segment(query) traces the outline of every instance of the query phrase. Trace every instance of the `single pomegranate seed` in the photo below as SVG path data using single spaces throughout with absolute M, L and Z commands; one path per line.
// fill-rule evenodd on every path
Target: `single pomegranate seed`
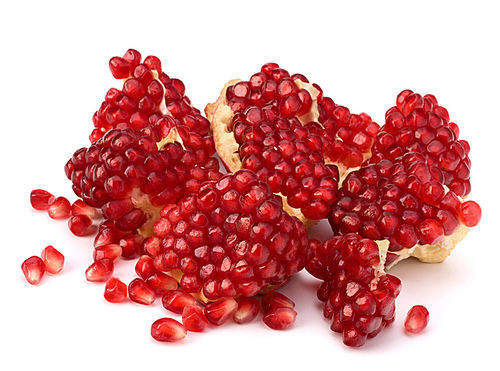
M 27 281 L 32 285 L 37 285 L 41 280 L 45 272 L 46 267 L 43 261 L 40 257 L 36 256 L 32 256 L 24 261 L 21 266 L 22 271 Z
M 71 207 L 73 216 L 80 215 L 85 215 L 92 219 L 96 217 L 98 213 L 96 208 L 93 207 L 86 204 L 83 200 L 79 199 L 77 199 L 72 205 Z
M 284 330 L 290 327 L 294 323 L 296 319 L 297 313 L 294 309 L 287 307 L 281 307 L 283 308 L 278 308 L 270 312 L 263 317 L 263 322 L 270 328 L 276 330 Z
M 86 279 L 91 282 L 104 282 L 108 280 L 112 276 L 114 269 L 114 265 L 112 260 L 108 258 L 104 258 L 95 261 L 85 270 Z
M 114 78 L 118 79 L 122 79 L 126 78 L 130 76 L 130 71 L 131 67 L 130 62 L 120 57 L 114 57 L 110 59 L 109 63 L 109 67 L 112 74 Z
M 167 291 L 174 290 L 178 288 L 178 282 L 172 277 L 164 273 L 160 272 L 154 272 L 151 276 L 147 278 L 146 282 L 153 290 L 158 295 L 163 296 Z
M 156 268 L 154 267 L 154 263 L 153 258 L 147 255 L 142 255 L 137 261 L 135 267 L 135 271 L 139 277 L 140 277 L 144 280 L 146 280 L 152 275 L 156 272 Z
M 181 290 L 172 290 L 166 292 L 162 297 L 162 303 L 164 308 L 168 310 L 178 314 L 182 314 L 185 307 L 189 305 L 193 305 L 196 303 L 196 299 L 192 295 Z
M 264 313 L 268 313 L 278 308 L 289 308 L 294 309 L 295 303 L 290 299 L 283 294 L 276 291 L 271 292 L 263 296 L 262 303 L 262 308 Z
M 461 204 L 459 210 L 459 216 L 460 220 L 465 226 L 469 227 L 473 227 L 477 225 L 481 219 L 481 209 L 479 205 L 475 202 L 470 200 Z
M 95 247 L 93 253 L 93 257 L 94 261 L 101 260 L 99 259 L 107 258 L 113 261 L 114 261 L 119 257 L 121 256 L 122 252 L 122 250 L 120 246 L 116 244 L 108 244 L 106 245 L 102 245 Z
M 81 236 L 79 237 L 85 236 L 91 234 L 92 230 L 92 225 L 93 223 L 91 218 L 85 214 L 80 214 L 71 217 L 68 221 L 68 227 L 71 232 L 76 236 Z
M 185 326 L 179 322 L 171 318 L 162 318 L 157 320 L 152 324 L 151 329 L 151 335 L 155 340 L 165 342 L 176 342 L 181 340 L 185 338 L 187 334 L 187 330 Z
M 409 333 L 414 334 L 421 332 L 428 324 L 429 320 L 429 312 L 424 306 L 420 305 L 415 305 L 410 309 L 405 318 L 404 322 L 404 326 L 405 330 Z
M 53 219 L 63 219 L 68 217 L 71 213 L 71 203 L 64 197 L 57 197 L 48 207 L 47 212 L 48 210 L 48 215 Z
M 41 254 L 41 258 L 45 265 L 47 273 L 55 274 L 59 273 L 63 269 L 65 259 L 63 254 L 50 245 L 42 250 Z
M 156 295 L 154 291 L 149 287 L 145 281 L 139 278 L 136 278 L 129 283 L 128 288 L 128 293 L 131 300 L 137 303 L 145 305 L 150 305 L 156 300 Z
M 182 313 L 182 322 L 188 331 L 199 332 L 203 332 L 207 326 L 208 322 L 206 318 L 202 308 L 196 305 L 187 305 L 184 309 Z
M 251 322 L 256 318 L 260 310 L 260 306 L 258 300 L 254 297 L 248 297 L 240 296 L 235 299 L 238 305 L 237 309 L 233 312 L 233 321 L 239 324 L 243 324 Z
M 219 326 L 225 323 L 231 317 L 235 310 L 237 310 L 238 305 L 235 299 L 231 298 L 224 298 L 217 301 L 209 303 L 205 306 L 204 313 L 208 321 L 209 322 L 214 325 Z
M 108 302 L 115 303 L 119 303 L 125 301 L 127 297 L 127 285 L 119 279 L 115 277 L 111 277 L 106 283 L 105 286 L 104 297 Z
M 33 208 L 37 210 L 47 210 L 52 203 L 56 200 L 55 196 L 48 192 L 44 190 L 40 189 L 36 189 L 36 190 L 31 191 L 30 197 L 30 201 Z

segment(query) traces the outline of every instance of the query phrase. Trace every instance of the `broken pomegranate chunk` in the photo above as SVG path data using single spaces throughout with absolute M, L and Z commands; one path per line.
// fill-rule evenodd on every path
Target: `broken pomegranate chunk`
M 41 258 L 45 265 L 47 273 L 55 274 L 59 273 L 63 269 L 65 259 L 63 254 L 50 245 L 42 250 L 41 254 Z
M 415 334 L 419 333 L 424 330 L 425 327 L 427 327 L 429 320 L 429 313 L 426 307 L 419 305 L 415 305 L 410 309 L 405 318 L 404 323 L 404 328 L 408 333 Z
M 162 318 L 157 320 L 152 324 L 151 329 L 151 335 L 155 340 L 165 342 L 176 342 L 181 340 L 185 338 L 187 334 L 187 330 L 185 326 L 179 322 L 171 318 Z
M 32 256 L 24 261 L 21 265 L 22 271 L 28 283 L 32 285 L 38 285 L 43 277 L 46 269 L 46 267 L 43 261 L 40 257 L 36 256 Z

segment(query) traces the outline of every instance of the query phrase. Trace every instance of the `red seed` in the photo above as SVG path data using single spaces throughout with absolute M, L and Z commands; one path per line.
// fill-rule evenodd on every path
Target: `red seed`
M 207 319 L 210 323 L 214 325 L 219 326 L 225 323 L 232 316 L 233 312 L 237 309 L 238 305 L 235 299 L 231 298 L 224 298 L 210 303 L 205 306 L 204 312 Z
M 156 268 L 154 266 L 154 261 L 152 257 L 148 255 L 142 255 L 137 261 L 135 267 L 135 271 L 139 277 L 140 277 L 144 280 L 146 280 L 152 275 L 156 272 Z
M 37 210 L 47 210 L 50 205 L 56 200 L 55 196 L 48 192 L 44 190 L 40 189 L 34 189 L 36 190 L 31 191 L 30 197 L 30 201 L 33 208 Z
M 65 261 L 64 255 L 52 246 L 50 245 L 42 250 L 41 254 L 41 258 L 45 265 L 47 273 L 55 274 L 59 273 L 62 269 Z
M 289 308 L 293 309 L 295 307 L 295 303 L 290 299 L 283 294 L 276 291 L 274 291 L 265 295 L 262 300 L 262 308 L 265 314 L 266 314 L 278 308 Z
M 468 227 L 472 227 L 476 226 L 479 222 L 481 218 L 481 214 L 482 214 L 480 206 L 475 202 L 470 200 L 460 204 L 459 210 L 459 216 L 460 220 L 464 225 Z
M 179 322 L 171 318 L 162 318 L 157 320 L 152 324 L 151 329 L 151 335 L 155 340 L 165 342 L 174 342 L 179 341 L 185 338 L 187 334 L 187 330 L 185 326 Z
M 108 258 L 103 258 L 96 261 L 89 266 L 85 272 L 86 279 L 91 282 L 104 282 L 108 280 L 112 276 L 114 269 L 114 265 L 112 260 Z
M 239 324 L 243 324 L 251 322 L 256 318 L 260 310 L 260 306 L 258 300 L 254 297 L 248 297 L 240 296 L 236 298 L 238 305 L 236 310 L 233 314 L 233 321 Z
M 154 291 L 149 287 L 145 281 L 139 278 L 136 278 L 129 283 L 128 289 L 128 293 L 131 300 L 137 303 L 145 305 L 150 305 L 156 300 L 156 295 Z
M 98 213 L 97 214 L 97 209 L 93 207 L 86 204 L 83 200 L 79 199 L 78 199 L 72 204 L 71 209 L 71 211 L 73 216 L 80 215 L 85 215 L 92 219 L 96 217 Z
M 153 290 L 158 295 L 164 295 L 168 291 L 177 289 L 178 285 L 177 281 L 172 277 L 162 272 L 156 272 L 147 278 L 146 282 Z
M 173 312 L 178 314 L 182 314 L 185 307 L 189 305 L 193 305 L 196 303 L 196 299 L 193 296 L 186 292 L 181 290 L 170 290 L 165 293 L 162 298 L 162 303 L 165 309 Z
M 85 236 L 90 234 L 92 230 L 91 225 L 92 227 L 92 219 L 88 216 L 84 214 L 80 214 L 71 217 L 68 221 L 68 227 L 73 234 L 80 237 Z
M 49 217 L 53 219 L 63 219 L 68 217 L 71 213 L 71 205 L 69 201 L 64 197 L 57 197 L 48 207 L 47 209 Z
M 127 285 L 117 278 L 116 277 L 112 277 L 106 282 L 105 286 L 104 297 L 108 302 L 115 303 L 119 303 L 125 301 L 127 296 Z
M 21 266 L 22 271 L 27 281 L 32 285 L 37 285 L 41 280 L 44 274 L 46 269 L 45 265 L 43 261 L 40 257 L 36 256 L 32 256 L 24 261 Z
M 203 332 L 207 326 L 208 322 L 207 318 L 205 316 L 202 308 L 196 305 L 187 305 L 184 309 L 182 313 L 182 322 L 188 331 L 199 332 Z
M 269 328 L 277 330 L 284 330 L 290 327 L 294 323 L 296 319 L 297 313 L 294 309 L 287 307 L 281 307 L 283 308 L 278 308 L 270 312 L 263 317 L 263 321 Z
M 414 334 L 421 332 L 428 324 L 429 320 L 429 312 L 424 306 L 420 305 L 415 305 L 408 312 L 404 322 L 404 326 L 405 330 L 409 333 Z
M 108 244 L 104 245 L 96 246 L 93 252 L 93 257 L 94 261 L 101 260 L 99 259 L 107 258 L 113 261 L 114 261 L 119 257 L 121 256 L 122 252 L 122 250 L 120 246 L 116 244 Z

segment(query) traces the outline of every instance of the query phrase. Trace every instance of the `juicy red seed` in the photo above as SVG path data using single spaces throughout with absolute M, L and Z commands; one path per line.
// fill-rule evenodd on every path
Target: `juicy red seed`
M 225 323 L 233 314 L 235 310 L 237 310 L 238 305 L 235 299 L 231 298 L 224 298 L 217 301 L 209 303 L 205 306 L 204 313 L 208 321 L 209 322 L 214 325 L 219 326 Z
M 104 258 L 96 261 L 91 264 L 85 271 L 86 279 L 91 282 L 104 282 L 108 280 L 112 276 L 114 269 L 114 265 L 112 260 L 108 258 Z
M 122 255 L 122 248 L 117 244 L 107 244 L 105 245 L 100 245 L 94 248 L 93 255 L 93 256 L 94 261 L 101 260 L 99 259 L 107 258 L 113 261 L 114 261 L 119 257 Z
M 63 254 L 50 245 L 42 250 L 41 254 L 41 258 L 45 265 L 47 273 L 55 274 L 59 273 L 63 269 L 65 259 Z
M 77 199 L 72 205 L 72 214 L 73 216 L 80 215 L 85 215 L 92 219 L 96 217 L 98 213 L 97 214 L 97 209 L 93 207 L 86 204 L 83 200 L 79 199 Z
M 68 221 L 68 227 L 72 233 L 76 236 L 85 236 L 91 233 L 92 229 L 91 227 L 93 223 L 91 218 L 84 214 L 80 214 L 71 217 Z
M 154 291 L 149 287 L 145 281 L 139 278 L 136 278 L 129 283 L 128 288 L 128 293 L 131 300 L 137 303 L 145 305 L 150 305 L 156 300 L 156 295 Z
M 135 267 L 135 271 L 139 277 L 143 279 L 144 280 L 146 280 L 152 275 L 156 272 L 156 268 L 154 266 L 154 260 L 151 256 L 147 255 L 142 255 L 137 261 Z
M 33 285 L 37 285 L 41 280 L 45 272 L 46 267 L 43 261 L 40 257 L 36 256 L 32 256 L 24 261 L 21 266 L 22 271 L 25 277 L 29 284 Z
M 106 283 L 105 286 L 104 297 L 108 302 L 115 303 L 119 303 L 125 301 L 127 297 L 127 285 L 119 279 L 115 277 L 111 277 Z
M 146 281 L 149 287 L 153 289 L 157 295 L 164 295 L 168 291 L 177 289 L 178 283 L 174 278 L 168 275 L 161 272 L 156 272 L 148 277 Z
M 114 78 L 118 79 L 122 79 L 126 78 L 130 76 L 130 70 L 131 66 L 129 62 L 123 58 L 119 57 L 114 57 L 110 59 L 109 63 L 109 67 L 112 74 Z
M 179 322 L 171 318 L 162 318 L 157 320 L 152 324 L 151 329 L 151 335 L 155 340 L 163 342 L 176 342 L 181 340 L 185 338 L 187 334 L 187 330 L 185 326 Z
M 47 212 L 48 210 L 48 215 L 53 219 L 63 219 L 68 217 L 71 213 L 71 203 L 64 197 L 57 197 L 48 207 Z
M 199 332 L 203 332 L 207 326 L 208 322 L 205 316 L 202 308 L 196 305 L 187 305 L 184 309 L 182 313 L 182 322 L 188 331 Z
M 293 309 L 295 307 L 295 303 L 290 299 L 283 294 L 276 291 L 271 292 L 263 296 L 262 303 L 262 308 L 264 313 L 268 313 L 278 308 L 289 308 Z
M 256 318 L 260 310 L 259 301 L 254 297 L 248 297 L 240 296 L 236 298 L 238 306 L 233 315 L 233 321 L 239 324 L 243 324 L 251 322 Z
M 263 318 L 263 322 L 270 328 L 276 330 L 284 330 L 289 328 L 295 321 L 297 316 L 297 312 L 293 309 L 288 307 L 281 307 L 283 308 L 278 308 L 266 314 Z
M 459 208 L 459 216 L 460 220 L 465 226 L 469 227 L 473 227 L 477 225 L 481 219 L 481 207 L 475 202 L 470 200 L 462 203 Z
M 47 210 L 52 203 L 56 200 L 55 196 L 48 192 L 44 190 L 40 189 L 36 189 L 36 190 L 31 191 L 30 197 L 30 201 L 33 208 L 37 210 Z
M 164 308 L 168 310 L 178 314 L 182 314 L 185 307 L 189 305 L 193 305 L 196 303 L 196 299 L 190 294 L 184 291 L 180 290 L 172 290 L 166 292 L 162 297 L 162 303 Z
M 429 320 L 429 312 L 424 306 L 420 305 L 415 305 L 410 309 L 405 318 L 404 322 L 404 326 L 405 330 L 409 333 L 414 334 L 421 332 L 428 324 Z
M 437 243 L 444 234 L 444 230 L 442 225 L 437 221 L 433 219 L 427 219 L 420 223 L 418 227 L 420 231 L 422 240 L 426 244 L 431 245 Z

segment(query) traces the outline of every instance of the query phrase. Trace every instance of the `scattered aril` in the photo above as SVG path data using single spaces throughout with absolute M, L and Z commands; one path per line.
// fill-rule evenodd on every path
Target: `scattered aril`
M 71 214 L 71 204 L 66 197 L 58 197 L 48 206 L 47 211 L 50 218 L 55 219 L 63 219 L 68 218 Z
M 178 314 L 182 314 L 185 307 L 189 305 L 195 305 L 196 299 L 192 295 L 181 290 L 172 290 L 166 292 L 162 297 L 162 304 L 164 308 L 170 311 Z
M 275 309 L 268 313 L 263 316 L 263 322 L 270 328 L 276 330 L 285 330 L 289 328 L 295 321 L 297 316 L 297 312 L 293 309 L 288 307 L 283 307 Z
M 210 302 L 205 306 L 204 311 L 205 316 L 210 323 L 214 325 L 219 326 L 223 324 L 229 320 L 238 307 L 237 301 L 233 298 L 223 298 L 214 302 Z
M 185 338 L 187 334 L 187 330 L 185 326 L 179 322 L 174 319 L 170 318 L 162 318 L 157 320 L 152 324 L 151 329 L 151 335 L 155 340 L 163 342 L 176 342 L 181 340 Z
M 87 281 L 92 282 L 105 282 L 112 276 L 114 269 L 114 265 L 112 260 L 108 258 L 103 258 L 93 262 L 90 266 L 86 269 L 85 274 Z
M 63 254 L 50 245 L 42 250 L 41 254 L 41 258 L 45 265 L 47 273 L 55 274 L 59 273 L 63 269 L 65 259 Z
M 92 219 L 94 219 L 98 214 L 97 209 L 93 207 L 86 204 L 83 200 L 79 199 L 77 199 L 72 205 L 71 207 L 73 216 L 80 215 L 85 215 Z
M 167 291 L 174 290 L 178 288 L 178 282 L 172 277 L 164 273 L 160 272 L 156 272 L 147 278 L 146 282 L 149 287 L 159 296 L 163 296 Z
M 183 309 L 182 316 L 182 322 L 188 331 L 197 332 L 203 332 L 206 328 L 208 324 L 208 320 L 206 318 L 202 308 L 197 305 L 188 305 Z
M 129 298 L 133 301 L 139 304 L 147 305 L 151 305 L 156 299 L 156 295 L 154 291 L 149 287 L 145 281 L 140 278 L 136 278 L 130 282 L 128 286 L 128 290 Z
M 36 189 L 32 191 L 31 192 L 30 197 L 30 201 L 33 208 L 37 210 L 47 210 L 52 203 L 56 200 L 55 196 L 48 192 L 44 190 L 40 189 Z
M 37 256 L 32 256 L 24 261 L 21 266 L 22 271 L 25 277 L 29 284 L 34 285 L 39 284 L 46 270 L 46 266 L 41 258 Z
M 68 221 L 68 227 L 71 232 L 76 236 L 82 237 L 91 234 L 92 227 L 93 223 L 92 219 L 88 216 L 84 214 L 78 214 L 71 217 Z
M 108 302 L 115 303 L 120 303 L 126 300 L 127 296 L 127 285 L 119 279 L 115 277 L 110 277 L 112 278 L 108 279 L 105 285 L 104 297 Z
M 156 268 L 154 266 L 154 262 L 153 258 L 148 255 L 142 255 L 137 261 L 135 267 L 135 271 L 139 277 L 143 279 L 144 280 L 146 280 L 152 275 L 156 272 Z
M 295 309 L 295 303 L 288 297 L 281 293 L 276 291 L 271 292 L 266 294 L 262 299 L 262 308 L 264 313 L 268 313 L 278 308 L 288 308 Z
M 106 258 L 112 260 L 110 261 L 114 261 L 121 256 L 122 252 L 122 250 L 120 246 L 116 244 L 107 244 L 105 245 L 100 245 L 94 248 L 93 255 L 94 262 L 101 259 Z
M 407 332 L 411 334 L 415 334 L 419 333 L 424 330 L 427 326 L 429 321 L 429 314 L 428 309 L 421 305 L 414 305 L 408 312 L 405 318 L 404 323 L 404 327 Z
M 259 313 L 260 309 L 260 305 L 258 300 L 254 297 L 248 297 L 240 296 L 235 299 L 238 305 L 237 309 L 233 312 L 233 322 L 240 324 L 244 324 L 252 322 L 256 318 Z

